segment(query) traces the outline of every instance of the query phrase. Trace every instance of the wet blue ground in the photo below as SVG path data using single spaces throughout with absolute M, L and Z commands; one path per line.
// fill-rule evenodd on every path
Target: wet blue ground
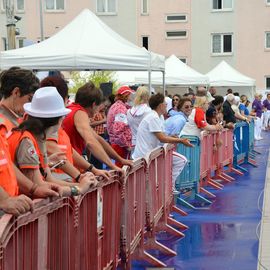
M 258 208 L 262 209 L 263 196 L 262 191 L 264 186 L 269 146 L 270 133 L 263 132 L 264 140 L 259 141 L 256 145 L 256 150 L 262 153 L 255 157 L 259 168 L 255 168 L 250 165 L 242 165 L 250 171 L 242 176 L 232 175 L 237 181 L 225 185 L 224 189 L 219 191 L 208 189 L 217 196 L 209 208 L 200 210 L 188 210 L 189 215 L 185 217 L 175 215 L 176 219 L 189 226 L 189 230 L 185 231 L 185 238 L 178 239 L 165 233 L 160 233 L 157 238 L 163 243 L 177 252 L 177 256 L 170 257 L 159 254 L 152 253 L 157 257 L 163 261 L 169 267 L 180 270 L 256 270 L 257 266 L 258 245 L 259 241 L 256 235 L 256 229 L 261 217 L 261 213 Z M 141 270 L 151 266 L 147 265 L 142 262 L 134 262 L 132 269 Z

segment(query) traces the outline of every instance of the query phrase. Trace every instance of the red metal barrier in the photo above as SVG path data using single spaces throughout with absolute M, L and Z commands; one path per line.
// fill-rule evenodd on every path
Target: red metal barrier
M 0 270 L 19 270 L 23 269 L 27 270 L 48 269 L 56 270 L 67 269 L 74 269 L 72 257 L 72 252 L 70 249 L 70 244 L 73 239 L 74 234 L 70 225 L 72 220 L 73 204 L 73 200 L 68 198 L 53 200 L 36 200 L 34 206 L 34 213 L 29 212 L 16 218 L 10 215 L 5 215 L 1 218 L 0 229 L 0 241 L 1 247 Z
M 104 180 L 100 180 L 98 187 L 91 190 L 83 196 L 78 198 L 77 205 L 77 209 L 75 212 L 76 242 L 74 242 L 74 252 L 76 252 L 76 265 L 75 269 L 93 269 L 97 270 L 106 269 L 116 269 L 118 263 L 119 257 L 118 258 L 120 243 L 120 227 L 121 195 L 121 184 L 119 181 L 119 176 L 115 173 L 108 181 Z
M 212 177 L 211 173 L 217 170 L 218 166 L 217 159 L 216 134 L 214 133 L 204 133 L 201 139 L 200 167 L 200 191 L 212 197 L 216 197 L 214 195 L 205 189 L 203 188 L 206 186 L 210 186 L 218 189 L 222 189 L 223 185 L 215 181 Z
M 122 264 L 121 265 L 123 269 L 131 269 L 131 260 L 136 259 L 148 261 L 150 263 L 155 264 L 156 259 L 144 250 L 144 232 L 145 228 L 146 190 L 145 184 L 146 182 L 146 167 L 145 160 L 142 158 L 134 161 L 133 168 L 124 167 L 126 174 L 126 178 L 124 182 L 122 194 L 121 235 L 121 241 L 120 248 L 121 260 Z

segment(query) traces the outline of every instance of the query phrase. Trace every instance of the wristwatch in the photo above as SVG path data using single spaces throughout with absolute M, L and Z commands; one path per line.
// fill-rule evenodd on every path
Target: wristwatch
M 80 195 L 80 192 L 78 187 L 76 186 L 72 186 L 70 187 L 71 191 L 71 195 L 72 197 Z

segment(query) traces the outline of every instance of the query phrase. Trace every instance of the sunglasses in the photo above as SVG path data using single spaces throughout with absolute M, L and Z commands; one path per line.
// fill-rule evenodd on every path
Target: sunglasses
M 189 105 L 185 106 L 184 105 L 184 109 L 194 108 L 192 107 L 194 106 Z

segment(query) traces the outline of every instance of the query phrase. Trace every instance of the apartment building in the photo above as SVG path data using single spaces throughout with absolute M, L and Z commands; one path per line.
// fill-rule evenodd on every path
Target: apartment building
M 42 32 L 44 38 L 48 38 L 60 30 L 81 12 L 84 8 L 88 8 L 103 20 L 107 24 L 121 35 L 136 44 L 137 40 L 136 31 L 137 13 L 136 15 L 137 4 L 136 0 L 129 0 L 127 1 L 119 0 L 41 0 L 7 0 L 10 1 L 14 1 L 14 5 L 15 15 L 22 17 L 16 24 L 18 35 L 16 36 L 17 42 L 17 47 L 22 47 L 25 39 L 30 42 L 37 42 L 41 40 Z M 1 0 L 0 20 L 1 50 L 6 49 L 6 25 L 5 2 L 6 0 Z
M 270 0 L 201 0 L 199 1 L 193 0 L 191 8 L 191 22 L 192 26 L 191 41 L 191 53 L 192 57 L 191 62 L 192 67 L 203 73 L 207 72 L 215 66 L 223 59 L 242 73 L 256 80 L 257 89 L 263 89 L 270 88 Z
M 139 0 L 137 12 L 138 22 L 138 34 L 137 36 L 138 40 L 137 44 L 145 47 L 152 51 L 162 54 L 168 58 L 172 53 L 184 62 L 190 64 L 191 54 L 191 20 L 190 16 L 191 0 Z

